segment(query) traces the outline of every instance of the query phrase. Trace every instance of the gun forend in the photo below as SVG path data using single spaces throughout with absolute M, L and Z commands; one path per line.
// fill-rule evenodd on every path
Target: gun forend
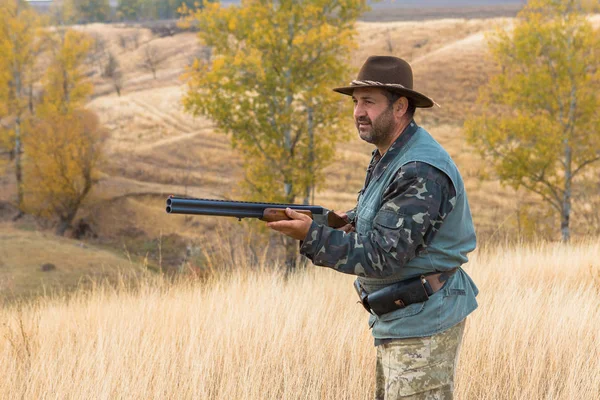
M 266 208 L 263 213 L 261 220 L 269 222 L 279 221 L 284 220 L 288 220 L 290 219 L 285 212 L 285 209 L 281 208 Z M 299 213 L 306 215 L 313 219 L 312 211 L 308 210 L 293 210 Z

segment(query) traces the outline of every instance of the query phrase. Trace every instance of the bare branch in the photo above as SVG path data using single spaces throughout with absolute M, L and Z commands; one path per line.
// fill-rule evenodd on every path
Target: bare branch
M 554 202 L 552 198 L 548 197 L 544 192 L 537 189 L 533 186 L 527 184 L 523 182 L 520 182 L 520 185 L 533 192 L 538 194 L 556 210 L 561 213 L 560 201 L 557 203 Z
M 149 44 L 144 47 L 144 52 L 142 62 L 140 63 L 140 67 L 148 71 L 152 72 L 154 80 L 156 78 L 156 73 L 159 67 L 166 59 L 164 56 L 162 56 L 156 47 Z
M 584 167 L 585 167 L 597 161 L 600 161 L 600 156 L 597 157 L 592 159 L 590 159 L 585 161 L 578 166 L 572 174 L 573 179 Z

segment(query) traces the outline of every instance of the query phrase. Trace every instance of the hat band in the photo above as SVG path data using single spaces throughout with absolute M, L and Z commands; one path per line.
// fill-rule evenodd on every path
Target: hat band
M 353 80 L 351 83 L 352 86 L 358 85 L 381 86 L 396 87 L 404 89 L 406 89 L 406 87 L 400 84 L 388 83 L 384 83 L 376 81 L 366 80 Z

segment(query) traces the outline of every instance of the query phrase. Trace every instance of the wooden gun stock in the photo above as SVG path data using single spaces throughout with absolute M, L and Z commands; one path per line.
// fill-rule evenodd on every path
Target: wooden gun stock
M 340 228 L 350 223 L 332 211 L 330 211 L 327 216 L 327 218 L 328 226 L 332 227 L 336 229 Z

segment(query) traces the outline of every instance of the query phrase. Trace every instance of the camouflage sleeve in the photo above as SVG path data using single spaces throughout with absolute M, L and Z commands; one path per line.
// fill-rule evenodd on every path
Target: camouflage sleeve
M 330 267 L 340 272 L 366 277 L 383 278 L 393 275 L 409 261 L 425 249 L 439 229 L 446 215 L 452 210 L 455 200 L 455 190 L 449 178 L 439 170 L 425 163 L 414 162 L 403 166 L 397 173 L 394 179 L 384 194 L 383 205 L 375 216 L 372 230 L 363 235 L 355 232 L 348 233 L 325 226 L 313 223 L 300 249 L 300 253 L 311 259 L 315 265 Z

